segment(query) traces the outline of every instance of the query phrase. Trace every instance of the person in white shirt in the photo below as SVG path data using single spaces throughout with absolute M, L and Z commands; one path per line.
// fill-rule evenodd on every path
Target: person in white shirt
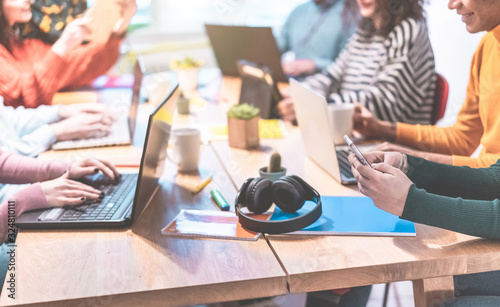
M 106 105 L 95 103 L 83 103 L 68 105 L 62 105 L 40 106 L 34 109 L 27 109 L 23 107 L 16 108 L 4 106 L 2 97 L 0 97 L 0 131 L 2 131 L 0 138 L 0 150 L 22 155 L 35 157 L 40 153 L 50 148 L 56 141 L 60 141 L 76 139 L 83 139 L 93 137 L 104 136 L 109 135 L 114 118 L 109 109 Z

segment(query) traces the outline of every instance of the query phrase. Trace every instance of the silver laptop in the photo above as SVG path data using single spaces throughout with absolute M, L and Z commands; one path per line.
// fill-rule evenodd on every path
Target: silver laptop
M 117 110 L 117 118 L 111 128 L 111 133 L 104 137 L 100 137 L 84 139 L 57 142 L 51 146 L 53 150 L 61 150 L 108 146 L 119 145 L 127 145 L 133 142 L 138 105 L 140 100 L 140 93 L 143 76 L 143 70 L 139 61 L 135 64 L 133 91 L 130 104 L 123 104 L 123 102 L 113 102 L 108 104 Z
M 172 125 L 172 121 L 177 103 L 178 94 L 178 84 L 160 105 L 153 111 L 149 117 L 140 166 L 139 173 L 121 174 L 121 179 L 119 183 L 113 182 L 105 176 L 98 174 L 82 181 L 106 193 L 101 202 L 87 201 L 77 207 L 44 209 L 25 212 L 16 219 L 16 224 L 19 228 L 36 229 L 75 228 L 81 229 L 125 227 L 131 225 L 140 215 L 150 202 L 159 186 L 158 181 L 162 173 Z
M 293 97 L 295 112 L 307 155 L 312 160 L 316 163 L 335 179 L 344 185 L 355 184 L 356 180 L 352 174 L 350 164 L 347 159 L 351 149 L 347 146 L 335 146 L 329 124 L 326 99 L 294 79 L 290 79 L 291 96 Z

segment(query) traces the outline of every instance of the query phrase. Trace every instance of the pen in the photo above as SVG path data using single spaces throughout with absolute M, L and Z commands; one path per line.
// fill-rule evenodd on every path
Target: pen
M 226 200 L 224 198 L 218 190 L 214 189 L 210 192 L 213 199 L 221 211 L 229 211 L 230 207 Z
M 205 180 L 198 185 L 192 192 L 194 194 L 196 194 L 203 190 L 207 185 L 211 183 L 212 179 L 212 176 L 211 176 Z

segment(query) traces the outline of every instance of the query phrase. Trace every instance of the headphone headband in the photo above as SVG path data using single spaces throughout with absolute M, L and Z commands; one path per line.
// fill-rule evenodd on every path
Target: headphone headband
M 312 224 L 322 216 L 322 206 L 320 196 L 318 192 L 302 179 L 300 177 L 292 175 L 291 177 L 300 183 L 306 192 L 305 199 L 316 203 L 316 206 L 310 211 L 304 215 L 285 220 L 275 221 L 266 221 L 255 219 L 245 214 L 241 209 L 244 205 L 242 204 L 249 185 L 254 178 L 247 179 L 242 186 L 236 198 L 235 211 L 241 225 L 245 228 L 257 232 L 272 234 L 277 234 L 291 232 L 300 230 Z

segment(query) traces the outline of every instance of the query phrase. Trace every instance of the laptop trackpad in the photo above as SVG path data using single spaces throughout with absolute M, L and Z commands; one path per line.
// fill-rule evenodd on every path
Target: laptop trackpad
M 63 212 L 64 211 L 66 211 L 62 208 L 52 208 L 54 209 L 44 211 L 37 219 L 39 221 L 52 221 L 58 219 Z

